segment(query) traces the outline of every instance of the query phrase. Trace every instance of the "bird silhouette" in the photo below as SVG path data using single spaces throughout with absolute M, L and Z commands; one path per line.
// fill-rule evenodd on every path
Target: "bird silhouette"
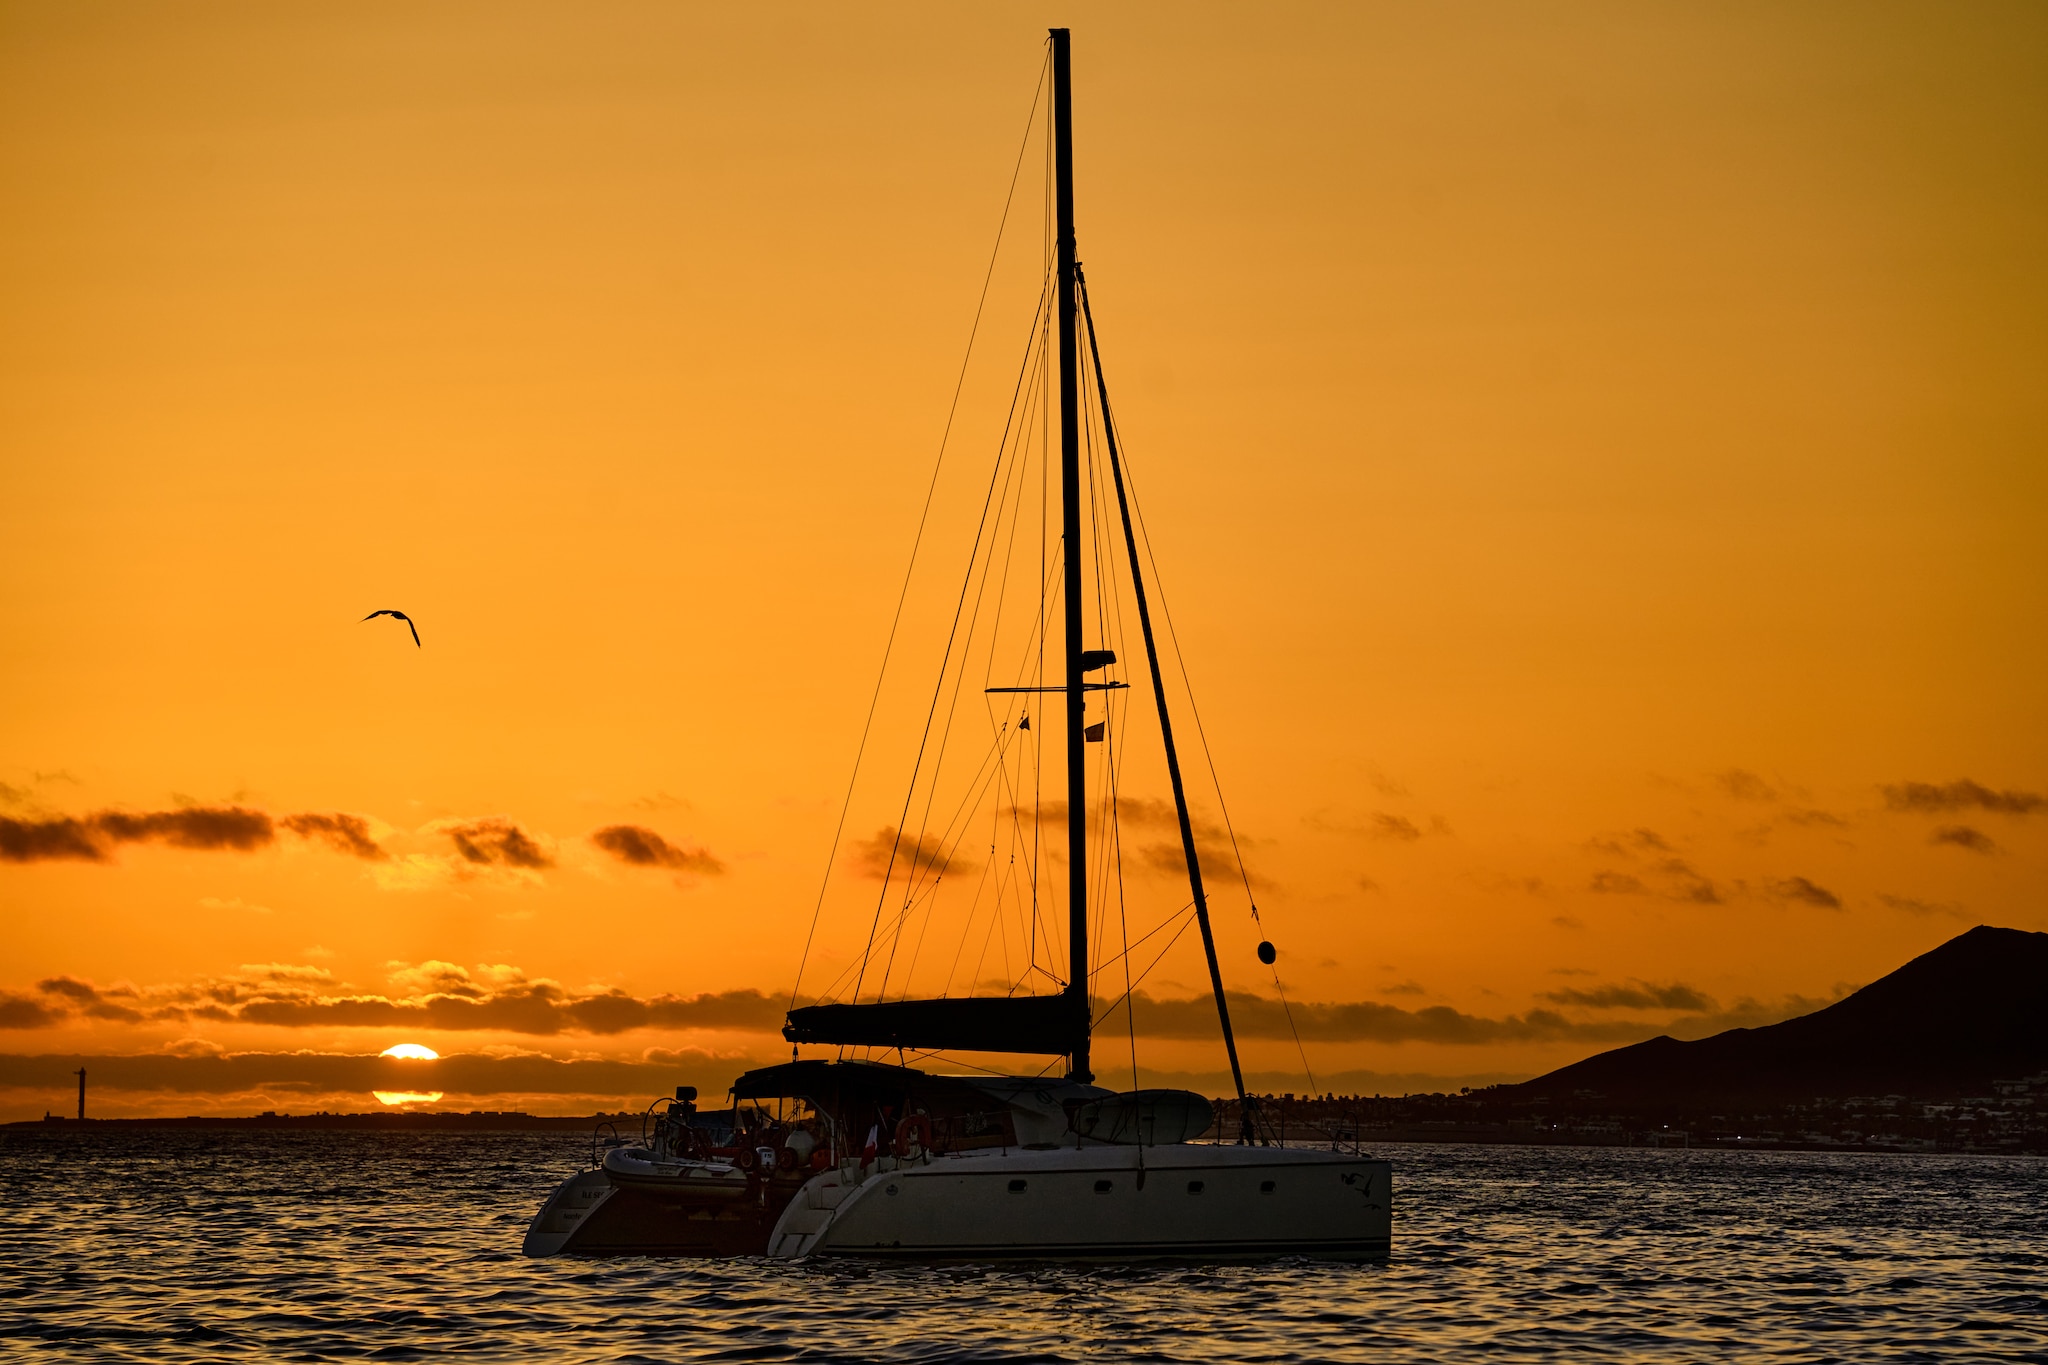
M 400 611 L 391 609 L 380 609 L 361 619 L 366 622 L 380 616 L 390 616 L 406 623 L 411 631 L 417 647 L 422 647 L 416 627 L 409 616 Z

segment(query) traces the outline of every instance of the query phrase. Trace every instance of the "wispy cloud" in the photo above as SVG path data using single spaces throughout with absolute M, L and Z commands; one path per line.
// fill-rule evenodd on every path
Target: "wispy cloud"
M 1967 909 L 1960 904 L 1924 901 L 1920 899 L 1880 893 L 1876 899 L 1889 908 L 1915 915 L 1941 915 L 1960 919 L 1969 917 Z
M 1449 834 L 1451 829 L 1441 816 L 1432 817 L 1427 830 L 1409 817 L 1387 811 L 1374 811 L 1361 818 L 1325 810 L 1303 817 L 1302 822 L 1304 826 L 1317 832 L 1398 842 L 1415 842 L 1428 833 Z
M 236 911 L 265 915 L 273 914 L 273 910 L 269 907 L 258 904 L 248 903 L 239 898 L 224 899 L 210 896 L 199 899 L 199 904 L 205 909 Z
M 1767 782 L 1755 773 L 1740 769 L 1731 768 L 1715 775 L 1714 780 L 1724 793 L 1737 800 L 1756 802 L 1775 801 L 1777 793 Z
M 1401 841 L 1413 841 L 1421 838 L 1423 832 L 1414 822 L 1400 815 L 1386 812 L 1374 812 L 1371 817 L 1370 831 L 1373 837 Z
M 654 830 L 632 825 L 615 825 L 594 832 L 590 837 L 593 844 L 629 866 L 658 867 L 703 875 L 720 875 L 726 870 L 724 864 L 705 849 L 672 844 Z
M 469 863 L 484 866 L 494 865 L 534 871 L 546 870 L 555 866 L 555 859 L 540 842 L 507 816 L 494 816 L 478 819 L 436 821 L 427 826 L 428 830 L 447 835 L 460 858 Z
M 1658 1010 L 1702 1013 L 1715 1009 L 1715 1001 L 1695 988 L 1682 983 L 1656 984 L 1638 980 L 1632 984 L 1606 986 L 1587 989 L 1565 988 L 1542 993 L 1541 998 L 1559 1004 L 1594 1009 Z
M 1588 840 L 1585 846 L 1588 851 L 1627 858 L 1650 854 L 1671 852 L 1671 844 L 1653 829 L 1639 827 L 1630 831 L 1600 835 Z
M 849 848 L 849 864 L 860 875 L 877 879 L 899 876 L 913 877 L 927 871 L 943 876 L 950 872 L 971 870 L 974 865 L 947 851 L 936 834 L 914 836 L 901 835 L 894 826 L 885 826 L 867 839 L 853 841 Z
M 1848 824 L 1846 820 L 1828 811 L 1817 809 L 1796 809 L 1786 811 L 1778 817 L 1783 822 L 1797 826 L 1806 827 L 1847 828 Z
M 1942 813 L 1973 809 L 2012 814 L 2028 814 L 2048 807 L 2048 796 L 2020 790 L 1994 790 L 1968 778 L 1944 784 L 1937 784 L 1912 781 L 1880 787 L 1888 808 L 1898 811 Z
M 1802 876 L 1792 876 L 1786 878 L 1771 880 L 1766 885 L 1770 894 L 1776 897 L 1822 908 L 1840 910 L 1843 903 L 1836 894 Z
M 390 856 L 372 835 L 371 822 L 363 816 L 337 812 L 306 812 L 286 816 L 279 822 L 288 830 L 307 839 L 321 841 L 337 852 L 369 860 L 382 860 Z

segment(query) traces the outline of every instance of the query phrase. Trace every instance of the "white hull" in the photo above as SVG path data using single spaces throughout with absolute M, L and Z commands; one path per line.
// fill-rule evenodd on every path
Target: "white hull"
M 566 1179 L 556 1188 L 529 1225 L 523 1244 L 523 1255 L 540 1257 L 552 1256 L 561 1253 L 572 1237 L 600 1206 L 612 1197 L 616 1187 L 602 1170 L 588 1170 Z
M 1352 1258 L 1386 1256 L 1391 1234 L 1391 1166 L 1385 1161 L 1314 1150 L 1196 1144 L 1154 1146 L 1091 1145 L 1050 1150 L 984 1150 L 899 1162 L 883 1158 L 864 1174 L 854 1162 L 812 1178 L 785 1210 L 768 1240 L 768 1255 L 787 1258 L 813 1255 L 919 1259 L 1224 1257 L 1287 1254 Z

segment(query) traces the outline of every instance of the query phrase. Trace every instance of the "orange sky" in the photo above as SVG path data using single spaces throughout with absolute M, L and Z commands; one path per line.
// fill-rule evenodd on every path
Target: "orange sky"
M 1978 922 L 2048 930 L 2048 537 L 2048 257 L 2048 17 L 2036 6 L 1091 6 L 869 7 L 11 3 L 0 7 L 0 789 L 13 841 L 0 873 L 0 1119 L 66 1109 L 74 1056 L 108 1057 L 96 1113 L 364 1107 L 385 1045 L 417 1040 L 452 1055 L 430 1084 L 466 1107 L 577 1108 L 788 1055 L 772 1031 L 794 975 L 1050 22 L 1075 29 L 1079 231 L 1116 402 L 1190 670 L 1320 1089 L 1393 1089 L 1527 1075 L 1663 1029 L 1690 1035 L 1809 1008 Z M 1006 257 L 954 431 L 931 583 L 957 572 L 1035 288 Z M 1144 1073 L 1220 1089 L 1221 1055 L 1184 1007 L 1203 979 L 1191 936 L 1146 981 Z M 895 819 L 912 713 L 890 700 L 848 828 L 862 839 Z M 1274 1011 L 1246 1000 L 1248 1065 L 1272 1089 L 1308 1087 Z M 1218 894 L 1218 934 L 1232 987 L 1270 998 L 1242 895 Z M 817 963 L 837 968 L 865 923 L 855 892 L 829 900 Z M 622 824 L 660 834 L 678 866 L 631 864 L 589 837 Z M 936 656 L 934 597 L 913 595 L 911 662 Z M 1164 797 L 1164 776 L 1133 761 L 1125 794 Z M 261 817 L 103 820 L 234 807 Z

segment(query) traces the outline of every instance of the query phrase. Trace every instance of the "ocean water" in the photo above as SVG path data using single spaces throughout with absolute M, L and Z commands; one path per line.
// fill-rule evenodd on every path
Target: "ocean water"
M 0 1356 L 41 1361 L 527 1360 L 557 1362 L 773 1361 L 1681 1361 L 2048 1361 L 2048 1163 L 2042 1159 L 1434 1146 L 1392 1146 L 1396 1199 L 1393 1258 L 1376 1264 L 929 1267 L 820 1263 L 526 1260 L 517 1251 L 525 1223 L 553 1183 L 587 1159 L 588 1141 L 569 1134 L 403 1135 L 138 1131 L 63 1135 L 14 1131 L 0 1140 L 7 1236 L 0 1238 Z

